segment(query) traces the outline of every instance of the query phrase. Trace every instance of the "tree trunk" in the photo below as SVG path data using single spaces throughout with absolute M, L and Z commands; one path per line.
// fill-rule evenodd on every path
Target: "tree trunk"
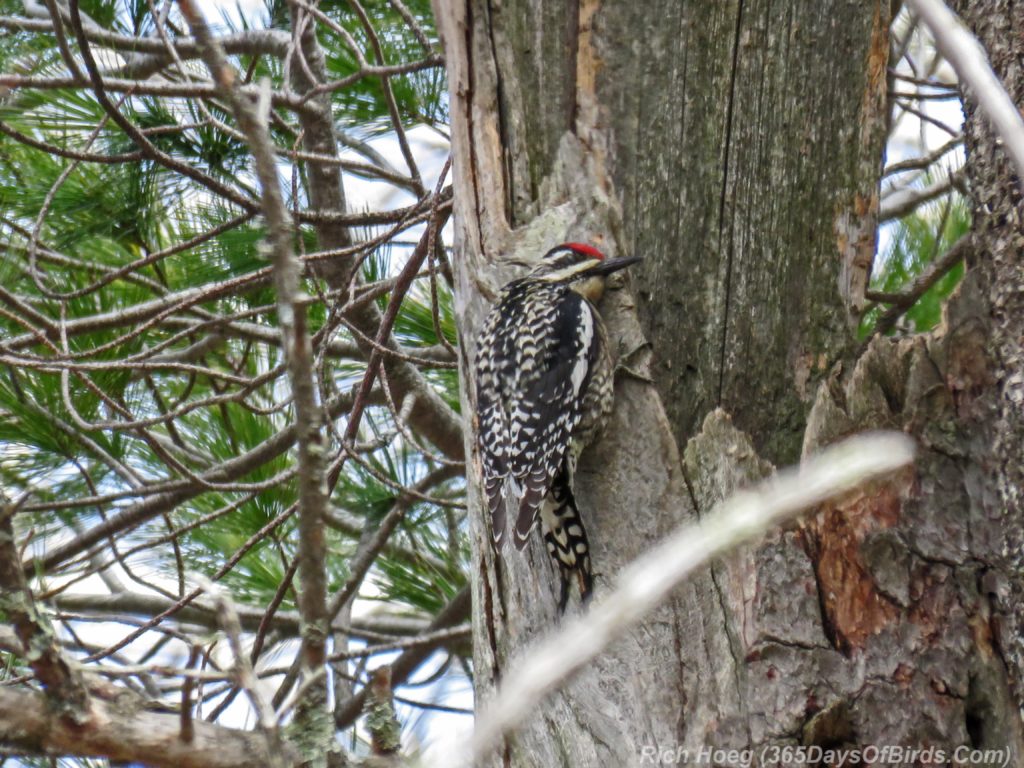
M 868 428 L 905 428 L 922 444 L 916 470 L 823 510 L 802 525 L 773 533 L 696 578 L 546 704 L 503 749 L 498 765 L 636 765 L 651 750 L 815 745 L 823 747 L 992 745 L 1020 752 L 1020 724 L 990 617 L 990 592 L 1014 572 L 1001 558 L 1004 524 L 987 467 L 990 403 L 996 397 L 983 349 L 989 309 L 983 280 L 968 278 L 944 331 L 913 340 L 878 339 L 855 361 L 854 332 L 873 252 L 885 116 L 889 0 L 854 5 L 833 0 L 644 2 L 435 0 L 450 76 L 457 223 L 456 304 L 462 340 L 463 412 L 472 413 L 474 342 L 483 316 L 500 285 L 518 274 L 508 260 L 534 257 L 562 240 L 591 240 L 608 252 L 642 255 L 630 290 L 612 290 L 602 308 L 613 338 L 633 368 L 649 366 L 655 385 L 622 376 L 616 387 L 616 412 L 603 440 L 582 458 L 577 493 L 592 541 L 598 597 L 620 569 L 670 529 L 700 514 L 736 488 L 842 435 Z M 477 461 L 470 434 L 475 660 L 478 701 L 486 702 L 510 660 L 554 624 L 558 578 L 538 536 L 525 553 L 495 554 L 481 510 Z
M 975 413 L 981 445 L 975 457 L 985 480 L 977 484 L 984 494 L 981 504 L 992 544 L 986 575 L 995 615 L 992 622 L 996 651 L 1008 664 L 1016 705 L 1024 712 L 1024 559 L 1024 222 L 1021 180 L 969 91 L 965 94 L 967 173 L 974 205 L 974 256 L 970 261 L 985 302 L 978 328 L 979 372 L 966 383 L 979 392 Z M 1009 0 L 960 0 L 957 9 L 984 45 L 994 70 L 1019 108 L 1024 102 L 1024 7 Z

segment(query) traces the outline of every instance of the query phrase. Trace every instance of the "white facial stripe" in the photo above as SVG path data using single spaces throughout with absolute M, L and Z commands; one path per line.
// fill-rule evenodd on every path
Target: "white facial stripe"
M 550 282 L 561 282 L 581 273 L 588 271 L 599 263 L 591 258 L 578 263 L 570 265 L 562 269 L 557 272 L 541 276 L 542 280 Z

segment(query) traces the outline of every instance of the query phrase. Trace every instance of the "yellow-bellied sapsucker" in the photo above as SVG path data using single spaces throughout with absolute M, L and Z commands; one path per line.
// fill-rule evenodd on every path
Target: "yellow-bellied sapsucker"
M 496 548 L 502 547 L 509 509 L 514 519 L 513 538 L 517 549 L 523 550 L 539 516 L 547 548 L 558 565 L 561 578 L 560 611 L 565 609 L 571 577 L 575 573 L 584 602 L 591 596 L 593 579 L 586 530 L 573 496 L 573 476 L 580 451 L 597 436 L 613 405 L 613 365 L 605 327 L 594 305 L 601 298 L 608 275 L 636 262 L 637 258 L 606 259 L 595 247 L 578 243 L 566 243 L 551 249 L 526 277 L 507 283 L 485 322 L 478 344 L 476 380 L 479 452 Z

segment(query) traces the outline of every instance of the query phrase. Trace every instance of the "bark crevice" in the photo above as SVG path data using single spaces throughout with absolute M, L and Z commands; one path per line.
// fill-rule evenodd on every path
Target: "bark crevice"
M 723 153 L 721 177 L 721 189 L 719 202 L 718 239 L 719 243 L 723 243 L 723 230 L 726 225 L 726 202 L 730 185 L 729 172 L 729 162 L 732 145 L 732 125 L 739 59 L 740 38 L 743 19 L 743 0 L 737 2 L 735 27 L 732 46 L 732 63 L 729 80 L 723 139 Z M 727 345 L 730 313 L 733 264 L 733 250 L 734 244 L 730 229 L 730 234 L 724 247 L 725 255 L 721 328 L 721 338 L 719 344 L 719 374 L 715 404 L 719 407 L 723 407 L 723 393 L 726 376 Z
M 494 762 L 517 766 L 637 763 L 642 746 L 750 748 L 791 744 L 933 743 L 953 747 L 978 737 L 978 712 L 995 712 L 1015 757 L 1021 755 L 1019 725 L 994 646 L 1007 640 L 1004 627 L 989 627 L 990 597 L 977 583 L 1003 545 L 992 526 L 991 488 L 980 469 L 990 433 L 983 428 L 991 396 L 983 343 L 983 287 L 969 277 L 938 332 L 915 339 L 876 339 L 853 365 L 850 323 L 873 242 L 882 147 L 889 2 L 876 0 L 867 7 L 807 0 L 781 6 L 762 0 L 723 2 L 571 3 L 579 45 L 568 45 L 565 3 L 531 0 L 528 24 L 507 6 L 481 23 L 488 0 L 469 0 L 473 13 L 452 16 L 448 0 L 435 0 L 452 70 L 453 134 L 457 173 L 457 315 L 466 348 L 462 412 L 473 413 L 472 344 L 488 304 L 478 285 L 499 286 L 518 274 L 508 261 L 536 257 L 561 240 L 592 240 L 608 252 L 644 255 L 629 291 L 610 291 L 602 308 L 614 345 L 624 351 L 654 345 L 641 366 L 652 369 L 655 386 L 616 380 L 616 408 L 604 439 L 581 457 L 577 499 L 587 520 L 595 569 L 610 575 L 678 524 L 695 518 L 731 491 L 852 432 L 882 428 L 904 430 L 920 442 L 918 467 L 825 507 L 804 523 L 769 534 L 698 576 L 545 705 Z M 495 563 L 478 491 L 470 482 L 472 534 L 479 557 L 474 621 L 497 639 L 476 646 L 477 691 L 486 698 L 505 660 L 555 622 L 555 579 L 540 541 Z M 465 62 L 483 50 L 501 74 L 503 120 L 489 116 L 496 74 Z M 991 684 L 989 701 L 971 704 L 970 675 Z M 469 68 L 477 80 L 471 94 L 460 83 Z M 554 737 L 547 722 L 577 724 Z M 499 568 L 503 611 L 493 610 Z

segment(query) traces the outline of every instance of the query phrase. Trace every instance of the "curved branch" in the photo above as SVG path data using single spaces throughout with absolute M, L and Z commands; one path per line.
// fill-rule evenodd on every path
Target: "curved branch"
M 392 685 L 397 686 L 404 682 L 436 649 L 444 644 L 444 640 L 439 639 L 434 642 L 421 645 L 406 650 L 391 664 L 392 674 Z M 429 625 L 428 632 L 433 634 L 438 630 L 455 626 L 467 620 L 470 614 L 471 606 L 470 590 L 468 586 L 460 590 Z M 343 729 L 351 725 L 361 713 L 368 691 L 364 688 L 335 709 L 335 728 Z
M 47 703 L 45 697 L 38 693 L 0 688 L 0 743 L 8 750 L 21 750 L 26 754 L 53 756 L 103 757 L 117 762 L 140 763 L 161 768 L 247 768 L 251 766 L 272 764 L 264 735 L 213 725 L 199 719 L 192 722 L 192 736 L 189 741 L 180 737 L 180 716 L 146 711 L 128 704 L 131 695 L 120 695 L 110 705 L 93 696 L 90 722 L 77 727 L 65 722 Z M 279 762 L 291 766 L 300 765 L 300 759 L 295 750 L 285 745 L 279 754 Z
M 879 212 L 879 221 L 884 222 L 900 218 L 909 214 L 921 205 L 942 196 L 952 189 L 957 188 L 962 184 L 963 173 L 959 171 L 922 188 L 905 187 L 891 192 L 881 201 Z

